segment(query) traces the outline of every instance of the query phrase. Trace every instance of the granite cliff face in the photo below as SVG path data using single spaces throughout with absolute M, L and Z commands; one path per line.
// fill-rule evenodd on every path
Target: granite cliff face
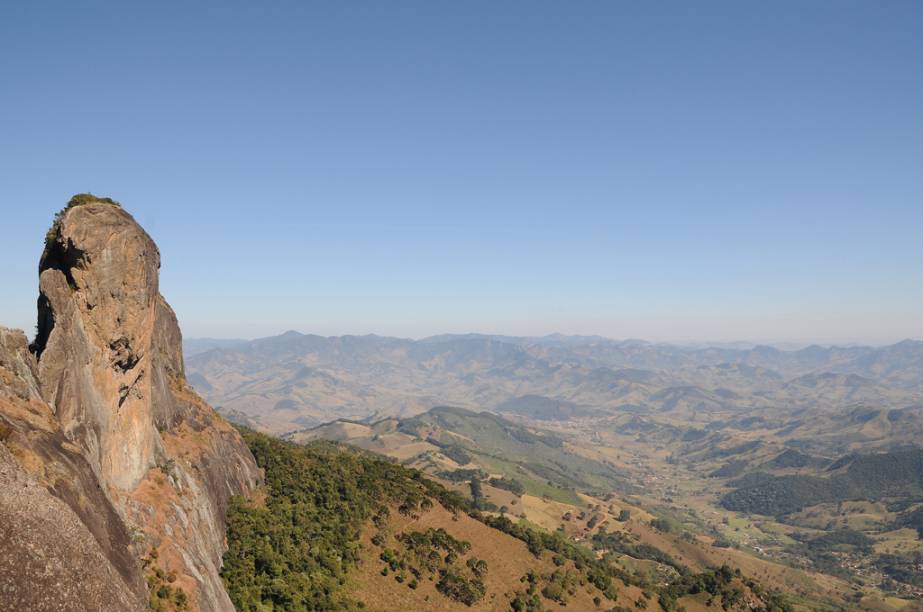
M 98 601 L 102 609 L 123 610 L 145 608 L 147 595 L 142 572 L 132 546 L 130 533 L 80 448 L 67 439 L 51 408 L 42 398 L 36 376 L 37 365 L 22 332 L 0 328 L 0 578 L 0 609 L 83 610 L 88 601 Z
M 164 586 L 172 601 L 187 598 L 192 606 L 207 610 L 233 610 L 219 577 L 224 544 L 226 508 L 231 495 L 247 495 L 260 484 L 261 474 L 240 436 L 194 393 L 186 381 L 181 351 L 181 336 L 176 318 L 158 290 L 159 252 L 153 241 L 126 211 L 112 201 L 84 195 L 76 197 L 53 222 L 40 263 L 39 319 L 36 339 L 29 352 L 22 332 L 0 330 L 0 433 L 6 439 L 0 452 L 0 479 L 10 479 L 35 494 L 32 501 L 13 495 L 6 486 L 0 492 L 0 534 L 0 567 L 9 578 L 0 589 L 0 608 L 82 609 L 53 595 L 81 571 L 91 574 L 81 580 L 112 584 L 108 609 L 146 608 L 145 577 Z M 25 599 L 41 571 L 15 560 L 30 555 L 15 548 L 17 542 L 59 563 L 55 586 L 44 590 L 48 605 Z M 30 529 L 22 530 L 13 519 L 38 506 L 59 509 L 69 520 L 57 522 L 33 514 Z M 86 560 L 95 557 L 104 560 L 87 566 Z M 53 529 L 68 530 L 55 538 Z M 74 556 L 75 546 L 86 552 Z

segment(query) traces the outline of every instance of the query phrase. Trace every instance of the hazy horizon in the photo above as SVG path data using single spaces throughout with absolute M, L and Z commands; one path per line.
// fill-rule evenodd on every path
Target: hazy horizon
M 330 334 L 313 332 L 309 330 L 288 329 L 274 333 L 249 337 L 188 336 L 184 334 L 184 341 L 250 342 L 295 333 L 304 336 L 317 336 L 327 338 L 358 337 L 370 336 L 413 341 L 419 341 L 442 336 L 486 336 L 504 338 L 512 338 L 543 339 L 558 336 L 569 338 L 596 338 L 616 342 L 639 342 L 686 347 L 708 346 L 713 347 L 758 346 L 769 346 L 783 350 L 795 350 L 814 345 L 829 347 L 839 347 L 860 346 L 881 347 L 893 345 L 904 341 L 923 342 L 921 338 L 907 337 L 884 341 L 858 340 L 827 341 L 823 340 L 775 340 L 769 339 L 757 340 L 751 339 L 657 340 L 640 337 L 615 337 L 599 334 L 566 334 L 559 332 L 553 332 L 542 334 L 523 334 L 489 333 L 476 331 L 460 332 L 446 332 L 416 336 L 399 335 L 379 333 L 372 331 L 361 333 L 334 333 Z

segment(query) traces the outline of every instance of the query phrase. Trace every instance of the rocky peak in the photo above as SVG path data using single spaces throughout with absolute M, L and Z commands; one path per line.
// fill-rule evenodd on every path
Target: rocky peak
M 53 223 L 40 264 L 39 320 L 35 346 L 43 389 L 66 433 L 82 444 L 104 482 L 128 491 L 134 487 L 162 453 L 153 419 L 151 374 L 158 356 L 151 351 L 157 311 L 160 256 L 154 242 L 126 211 L 111 201 L 85 197 L 75 198 Z
M 114 570 L 123 577 L 126 592 L 136 596 L 142 573 L 156 576 L 171 575 L 168 593 L 182 591 L 198 609 L 232 610 L 219 576 L 224 545 L 225 513 L 231 495 L 248 495 L 261 481 L 259 469 L 239 435 L 192 391 L 185 378 L 181 350 L 182 338 L 175 315 L 159 292 L 160 254 L 154 242 L 128 212 L 112 200 L 81 193 L 54 218 L 39 265 L 38 329 L 30 355 L 22 332 L 0 331 L 0 401 L 0 432 L 12 432 L 17 451 L 12 456 L 31 458 L 21 466 L 54 496 L 72 508 L 78 524 L 84 525 Z M 48 478 L 49 465 L 61 463 L 65 457 L 71 473 Z M 37 430 L 43 431 L 43 447 L 37 448 Z M 76 489 L 61 485 L 76 480 Z

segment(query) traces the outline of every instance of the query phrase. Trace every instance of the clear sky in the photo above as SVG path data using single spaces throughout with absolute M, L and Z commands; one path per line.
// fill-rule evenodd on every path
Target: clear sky
M 188 336 L 253 337 L 294 329 L 325 334 L 372 332 L 416 337 L 439 332 L 578 333 L 663 340 L 754 340 L 887 341 L 923 336 L 923 1 L 536 2 L 43 2 L 5 2 L 0 17 L 0 325 L 33 328 L 41 239 L 54 214 L 75 192 L 90 191 L 120 200 L 153 235 L 163 253 L 162 288 Z

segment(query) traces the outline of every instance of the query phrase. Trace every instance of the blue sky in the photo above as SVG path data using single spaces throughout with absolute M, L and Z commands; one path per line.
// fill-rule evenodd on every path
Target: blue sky
M 8 2 L 0 16 L 0 181 L 3 187 L 0 292 L 0 324 L 33 327 L 37 261 L 50 217 L 76 192 L 89 191 L 119 199 L 156 238 L 163 254 L 162 291 L 175 308 L 187 336 L 256 337 L 290 329 L 327 334 L 375 332 L 416 337 L 439 332 L 581 333 L 660 340 L 886 341 L 923 336 L 923 3 L 915 1 L 713 2 L 427 2 L 118 3 Z

